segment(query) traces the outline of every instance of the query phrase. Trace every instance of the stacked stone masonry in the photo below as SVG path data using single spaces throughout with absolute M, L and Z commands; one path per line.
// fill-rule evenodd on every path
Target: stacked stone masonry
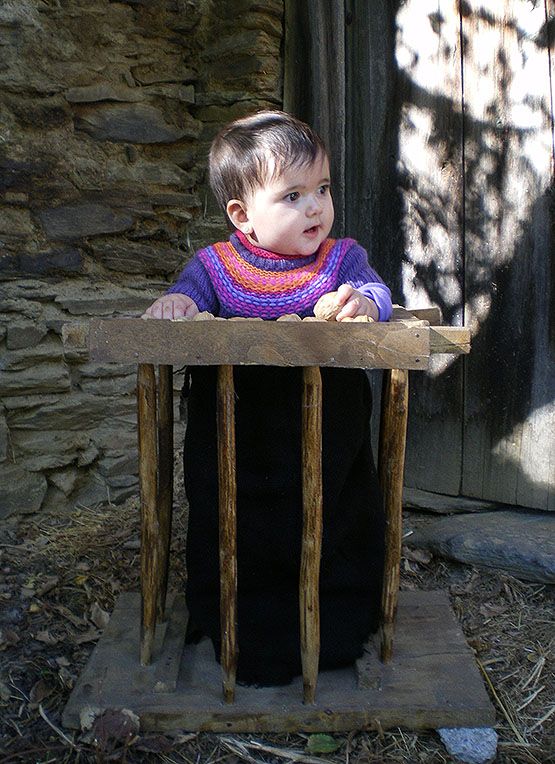
M 282 95 L 283 0 L 129 0 L 123 3 L 106 0 L 28 0 L 0 5 L 0 32 L 3 60 L 0 79 L 0 518 L 17 512 L 59 511 L 109 500 L 115 503 L 137 492 L 135 368 L 91 363 L 83 340 L 90 317 L 139 315 L 172 281 L 196 248 L 226 234 L 224 222 L 206 189 L 205 167 L 208 144 L 220 126 L 233 118 L 261 108 L 280 108 Z M 176 398 L 181 381 L 176 375 Z

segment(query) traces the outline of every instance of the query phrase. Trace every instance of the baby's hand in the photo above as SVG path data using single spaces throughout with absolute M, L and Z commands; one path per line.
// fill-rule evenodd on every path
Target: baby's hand
M 375 321 L 379 321 L 379 312 L 375 302 L 348 284 L 342 284 L 337 291 L 337 303 L 343 305 L 336 317 L 336 321 L 341 321 L 347 318 L 352 318 L 363 315 L 369 317 Z
M 188 295 L 177 293 L 173 293 L 158 298 L 145 312 L 142 317 L 144 318 L 175 319 L 184 317 L 191 318 L 199 312 L 197 305 Z

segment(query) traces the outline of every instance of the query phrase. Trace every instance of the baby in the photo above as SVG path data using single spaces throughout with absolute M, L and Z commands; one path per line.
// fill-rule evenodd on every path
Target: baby
M 322 141 L 310 128 L 287 114 L 276 112 L 262 112 L 230 124 L 214 140 L 210 153 L 210 185 L 235 232 L 229 242 L 216 244 L 197 253 L 181 274 L 176 284 L 147 310 L 145 315 L 157 318 L 193 317 L 198 311 L 209 311 L 222 317 L 255 316 L 271 319 L 294 311 L 302 316 L 311 314 L 317 299 L 325 293 L 337 290 L 336 300 L 342 307 L 335 320 L 367 315 L 375 320 L 387 321 L 391 312 L 390 291 L 369 265 L 366 252 L 351 239 L 336 241 L 327 239 L 335 219 L 330 189 L 329 161 Z
M 340 308 L 336 321 L 362 316 L 386 322 L 391 314 L 391 293 L 369 264 L 366 251 L 352 239 L 329 239 L 334 217 L 326 146 L 310 127 L 284 112 L 266 111 L 230 123 L 213 140 L 209 161 L 210 185 L 233 230 L 229 238 L 200 250 L 185 267 L 174 286 L 145 312 L 146 318 L 191 318 L 201 310 L 226 318 L 236 316 L 275 319 L 285 314 L 312 315 L 317 300 L 332 292 Z M 233 373 L 236 394 L 238 589 L 238 682 L 261 685 L 286 683 L 301 673 L 298 591 L 302 518 L 301 434 L 302 378 L 298 368 L 236 366 Z M 364 370 L 323 368 L 323 506 L 324 522 L 320 584 L 321 669 L 351 665 L 361 654 L 368 635 L 378 627 L 384 548 L 384 516 L 370 442 L 371 392 Z M 212 367 L 191 367 L 187 374 L 188 415 L 184 449 L 185 485 L 189 506 L 186 558 L 188 580 L 186 594 L 190 617 L 189 639 L 208 636 L 220 654 L 216 404 L 216 370 Z

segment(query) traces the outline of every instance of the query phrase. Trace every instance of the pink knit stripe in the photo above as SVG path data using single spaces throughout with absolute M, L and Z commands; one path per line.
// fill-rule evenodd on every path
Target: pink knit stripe
M 211 274 L 217 278 L 217 271 L 220 271 L 220 276 L 226 275 L 237 287 L 241 287 L 251 292 L 258 292 L 266 294 L 271 294 L 277 291 L 282 292 L 293 292 L 304 288 L 320 274 L 327 270 L 331 265 L 329 255 L 336 241 L 328 238 L 322 245 L 314 262 L 303 266 L 285 271 L 269 271 L 255 266 L 243 259 L 230 242 L 222 242 L 215 244 L 212 248 L 216 253 L 218 263 L 221 267 L 221 271 L 213 261 L 204 263 Z

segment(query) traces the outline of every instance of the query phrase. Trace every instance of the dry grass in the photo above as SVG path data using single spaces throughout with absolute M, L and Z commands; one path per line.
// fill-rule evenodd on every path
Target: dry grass
M 6 521 L 0 551 L 0 764 L 23 762 L 171 762 L 192 764 L 298 762 L 330 761 L 345 764 L 370 764 L 382 762 L 440 763 L 452 761 L 434 731 L 416 733 L 401 729 L 379 733 L 353 733 L 333 736 L 338 750 L 320 755 L 310 753 L 309 736 L 284 734 L 271 736 L 192 734 L 176 731 L 174 735 L 115 734 L 95 735 L 62 730 L 60 717 L 73 684 L 85 664 L 120 591 L 138 589 L 138 513 L 136 500 L 119 507 L 82 508 L 66 518 L 35 517 Z M 554 595 L 553 588 L 524 582 L 500 573 L 452 564 L 407 550 L 402 562 L 402 586 L 409 589 L 448 588 L 455 613 L 476 656 L 497 713 L 498 761 L 508 764 L 547 764 L 555 761 Z M 184 573 L 181 563 L 185 522 L 182 514 L 175 518 L 171 585 L 183 588 Z M 428 521 L 425 516 L 410 514 L 408 524 Z

